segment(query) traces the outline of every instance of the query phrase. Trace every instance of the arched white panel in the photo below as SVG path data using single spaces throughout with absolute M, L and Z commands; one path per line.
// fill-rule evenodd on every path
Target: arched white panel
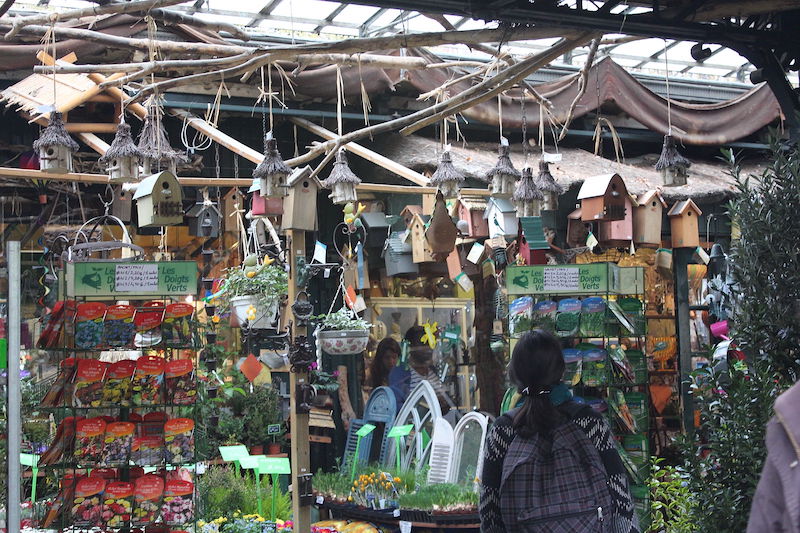
M 452 473 L 453 452 L 454 444 L 454 433 L 453 428 L 448 421 L 443 418 L 440 418 L 435 421 L 434 431 L 431 446 L 428 476 L 426 481 L 430 484 L 439 483 L 445 483 L 450 480 Z
M 408 469 L 413 465 L 418 472 L 427 463 L 430 453 L 431 441 L 436 420 L 442 417 L 440 406 L 434 390 L 428 382 L 423 380 L 410 394 L 403 405 L 394 422 L 394 426 L 401 426 L 410 424 L 414 426 L 410 434 L 401 439 L 400 453 L 401 457 L 400 466 L 404 469 Z M 395 454 L 396 445 L 393 439 L 389 439 L 385 465 L 396 465 Z
M 475 477 L 481 475 L 485 442 L 488 429 L 488 420 L 486 416 L 477 412 L 469 412 L 460 419 L 454 430 L 454 445 L 449 479 L 450 483 L 467 484 L 472 482 Z M 472 465 L 476 466 L 472 472 Z

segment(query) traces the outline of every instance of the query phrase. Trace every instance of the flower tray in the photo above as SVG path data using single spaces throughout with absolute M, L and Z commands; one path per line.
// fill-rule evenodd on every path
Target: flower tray
M 434 519 L 432 513 L 429 511 L 425 511 L 413 509 L 400 509 L 400 520 L 405 521 L 411 522 L 426 523 L 433 523 Z
M 394 509 L 375 510 L 351 504 L 342 504 L 325 501 L 320 507 L 326 508 L 330 510 L 334 516 L 338 516 L 370 522 L 377 522 L 384 523 L 398 521 L 393 515 Z
M 476 512 L 474 513 L 453 513 L 433 514 L 432 516 L 433 522 L 439 525 L 450 525 L 473 524 L 480 524 L 480 515 Z

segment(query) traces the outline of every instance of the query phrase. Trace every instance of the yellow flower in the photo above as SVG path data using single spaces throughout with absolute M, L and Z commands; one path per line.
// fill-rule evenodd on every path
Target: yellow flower
M 402 482 L 401 481 L 400 477 L 394 477 L 393 481 L 396 483 Z
M 220 317 L 216 315 L 214 315 L 211 320 L 212 320 L 213 323 L 218 324 L 220 321 Z
M 354 501 L 353 500 L 353 497 L 352 496 L 348 496 L 347 500 L 350 502 Z
M 259 522 L 263 522 L 266 520 L 262 517 L 259 517 L 254 521 Z
M 200 527 L 202 527 L 206 525 L 206 524 L 203 520 L 199 520 L 201 521 L 198 521 L 197 525 Z

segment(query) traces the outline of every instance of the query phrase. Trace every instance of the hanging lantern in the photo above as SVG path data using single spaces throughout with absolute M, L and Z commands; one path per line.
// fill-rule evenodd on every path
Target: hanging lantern
M 512 197 L 512 200 L 515 206 L 518 217 L 536 216 L 540 216 L 541 207 L 541 203 L 544 198 L 542 191 L 538 188 L 533 176 L 530 167 L 523 168 L 521 179 L 517 182 L 516 189 Z
M 147 105 L 147 112 L 142 129 L 139 136 L 138 146 L 142 159 L 144 174 L 148 176 L 163 170 L 169 170 L 173 175 L 177 175 L 177 163 L 188 163 L 188 156 L 172 148 L 165 128 L 163 124 L 163 111 L 155 98 L 151 98 Z
M 264 158 L 254 170 L 253 175 L 254 180 L 260 180 L 260 196 L 265 198 L 270 197 L 282 197 L 287 195 L 286 184 L 286 180 L 291 172 L 291 168 L 284 162 L 278 149 L 277 140 L 272 137 L 272 133 L 270 130 L 265 139 L 265 149 Z
M 443 195 L 445 199 L 450 199 L 458 197 L 461 186 L 465 180 L 464 176 L 453 166 L 449 146 L 442 152 L 440 163 L 437 169 L 430 179 L 430 185 L 436 187 Z
M 48 125 L 42 132 L 39 138 L 33 143 L 33 147 L 38 153 L 40 169 L 56 173 L 67 173 L 73 171 L 72 154 L 79 149 L 79 145 L 70 137 L 62 120 L 61 112 L 52 111 L 50 115 L 50 121 Z
M 116 134 L 109 148 L 104 155 L 100 157 L 98 161 L 105 166 L 108 174 L 110 183 L 121 183 L 134 182 L 138 181 L 139 175 L 139 161 L 143 155 L 132 139 L 130 125 L 122 121 L 118 126 Z
M 514 167 L 509 155 L 510 150 L 507 139 L 503 138 L 498 149 L 499 156 L 498 160 L 494 168 L 487 172 L 486 177 L 490 182 L 490 190 L 492 196 L 504 198 L 510 198 L 513 194 L 515 189 L 516 181 L 521 175 L 519 171 Z
M 356 186 L 362 182 L 352 171 L 348 166 L 347 159 L 344 149 L 340 149 L 336 156 L 336 160 L 332 170 L 328 178 L 322 182 L 322 185 L 332 191 L 329 196 L 334 204 L 344 204 L 357 201 Z
M 542 159 L 539 162 L 539 173 L 535 180 L 538 188 L 542 193 L 544 197 L 541 209 L 549 211 L 556 211 L 558 208 L 558 196 L 563 193 L 563 189 L 555 180 L 549 170 L 549 162 Z
M 690 161 L 679 153 L 677 149 L 674 137 L 668 134 L 664 138 L 664 142 L 660 157 L 655 166 L 656 170 L 661 171 L 665 186 L 674 186 L 687 185 L 688 169 L 691 165 Z

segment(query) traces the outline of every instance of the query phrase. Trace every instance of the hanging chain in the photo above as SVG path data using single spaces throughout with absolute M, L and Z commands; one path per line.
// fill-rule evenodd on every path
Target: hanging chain
M 239 163 L 238 154 L 234 154 L 234 178 L 238 178 L 239 176 Z
M 215 148 L 215 177 L 219 180 L 221 172 L 220 169 L 220 160 L 219 145 L 220 144 L 216 143 L 214 144 Z

